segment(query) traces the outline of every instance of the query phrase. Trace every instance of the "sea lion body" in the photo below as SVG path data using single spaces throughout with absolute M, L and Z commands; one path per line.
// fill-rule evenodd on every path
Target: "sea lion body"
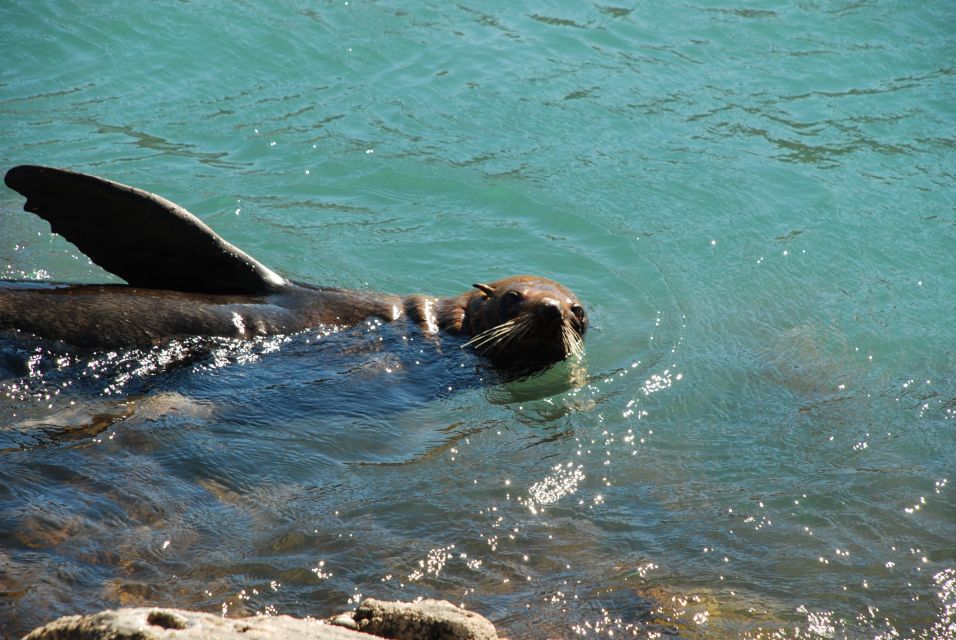
M 53 229 L 78 245 L 95 262 L 128 281 L 129 285 L 62 285 L 0 281 L 0 330 L 14 330 L 83 347 L 148 347 L 187 336 L 217 336 L 246 339 L 265 335 L 294 333 L 316 327 L 348 327 L 373 317 L 387 322 L 409 321 L 428 333 L 444 332 L 472 338 L 468 344 L 500 366 L 512 368 L 543 367 L 580 352 L 588 318 L 578 299 L 558 282 L 534 276 L 515 276 L 486 284 L 475 284 L 473 290 L 446 299 L 419 295 L 403 296 L 316 286 L 288 281 L 225 241 L 183 208 L 152 194 L 93 176 L 44 167 L 22 166 L 9 170 L 5 182 L 28 197 L 25 208 L 50 221 Z M 120 234 L 110 237 L 84 223 L 84 215 L 119 228 Z
M 294 284 L 270 294 L 210 294 L 142 288 L 123 285 L 57 285 L 24 287 L 17 283 L 2 283 L 0 287 L 0 329 L 19 329 L 43 338 L 60 340 L 73 345 L 87 347 L 150 347 L 174 338 L 189 336 L 217 336 L 235 338 L 251 338 L 264 335 L 295 333 L 312 327 L 325 326 L 351 326 L 367 318 L 397 319 L 402 312 L 402 298 L 335 289 L 324 289 Z

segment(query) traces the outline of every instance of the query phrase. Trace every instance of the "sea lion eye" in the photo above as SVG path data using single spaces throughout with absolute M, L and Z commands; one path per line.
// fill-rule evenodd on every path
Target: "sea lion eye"
M 519 292 L 515 290 L 509 290 L 502 296 L 502 300 L 504 304 L 510 306 L 518 303 L 523 299 L 523 295 Z
M 571 310 L 574 315 L 579 321 L 583 321 L 585 316 L 585 312 L 583 307 L 579 304 L 574 304 L 571 308 Z

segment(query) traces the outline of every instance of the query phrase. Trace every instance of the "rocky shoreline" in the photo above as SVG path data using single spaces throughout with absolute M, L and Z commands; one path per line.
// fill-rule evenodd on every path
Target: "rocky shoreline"
M 424 600 L 407 603 L 366 599 L 353 611 L 324 620 L 284 616 L 261 616 L 241 618 L 225 618 L 211 614 L 160 607 L 125 608 L 105 611 L 90 615 L 62 617 L 27 634 L 23 640 L 195 640 L 368 640 L 373 637 L 400 640 L 494 640 L 498 638 L 494 625 L 484 617 L 456 606 L 448 601 Z

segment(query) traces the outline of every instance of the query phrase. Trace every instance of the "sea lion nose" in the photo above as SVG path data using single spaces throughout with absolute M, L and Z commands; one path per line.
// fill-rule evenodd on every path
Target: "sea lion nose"
M 544 319 L 551 321 L 556 321 L 562 318 L 563 314 L 560 302 L 552 298 L 544 298 L 540 303 L 538 313 Z

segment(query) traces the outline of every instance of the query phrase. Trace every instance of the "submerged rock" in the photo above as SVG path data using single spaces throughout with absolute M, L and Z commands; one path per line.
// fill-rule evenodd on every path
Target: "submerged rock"
M 145 607 L 103 611 L 92 615 L 63 617 L 31 632 L 22 640 L 348 640 L 368 640 L 374 636 L 403 640 L 494 640 L 498 637 L 491 622 L 477 614 L 463 610 L 446 601 L 427 600 L 416 603 L 389 602 L 367 599 L 354 612 L 337 616 L 330 624 L 322 621 L 281 616 L 250 617 L 230 619 L 210 614 L 174 609 Z

